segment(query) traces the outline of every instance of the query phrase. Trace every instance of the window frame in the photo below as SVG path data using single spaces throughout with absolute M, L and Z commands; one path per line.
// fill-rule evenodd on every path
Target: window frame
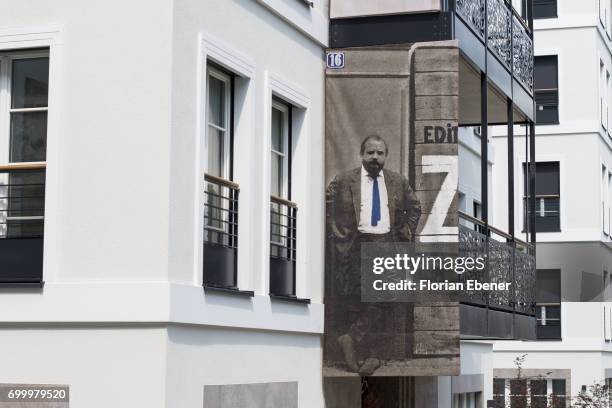
M 536 126 L 559 125 L 560 123 L 560 109 L 559 86 L 559 54 L 547 54 L 545 55 L 540 55 L 534 56 L 534 88 L 533 93 L 536 104 Z M 545 58 L 555 59 L 556 77 L 556 88 L 537 88 L 537 84 L 535 82 L 535 71 L 538 59 L 542 60 Z M 540 105 L 547 106 L 552 106 L 556 107 L 556 120 L 544 122 L 538 120 L 537 114 Z M 554 104 L 549 103 L 547 104 L 538 104 L 538 92 L 541 96 L 544 93 L 550 93 L 556 99 Z
M 206 83 L 205 138 L 205 158 L 206 162 L 205 171 L 209 173 L 208 153 L 209 155 L 209 127 L 213 127 L 224 132 L 223 144 L 222 173 L 219 177 L 223 178 L 227 180 L 232 180 L 233 174 L 233 164 L 234 114 L 233 110 L 234 98 L 234 94 L 233 75 L 229 72 L 222 69 L 210 61 L 207 61 L 206 72 Z M 224 107 L 225 129 L 221 128 L 217 125 L 209 121 L 210 87 L 209 85 L 211 76 L 224 83 L 224 97 L 225 105 Z
M 4 146 L 0 154 L 0 162 L 8 181 L 4 196 L 8 203 L 2 235 L 2 242 L 6 239 L 18 244 L 13 261 L 8 261 L 8 273 L 0 276 L 0 287 L 43 287 L 45 276 L 49 278 L 57 260 L 55 252 L 57 241 L 47 238 L 54 236 L 56 219 L 55 212 L 50 207 L 58 201 L 56 195 L 50 200 L 49 191 L 56 193 L 56 189 L 49 189 L 50 184 L 54 186 L 56 173 L 53 167 L 49 173 L 47 163 L 56 153 L 52 146 L 57 132 L 57 111 L 50 108 L 55 105 L 56 89 L 59 79 L 56 71 L 58 58 L 51 59 L 57 55 L 55 45 L 59 32 L 53 31 L 44 34 L 20 31 L 19 33 L 6 32 L 0 35 L 0 145 Z M 13 108 L 14 61 L 46 58 L 47 77 L 46 90 L 46 105 L 40 106 Z M 13 152 L 12 128 L 13 114 L 39 113 L 45 112 L 44 147 L 44 156 L 37 160 L 22 160 L 18 161 L 11 157 Z M 32 196 L 30 191 L 26 194 L 32 199 L 39 198 L 43 208 L 26 210 L 22 207 L 15 209 L 18 215 L 11 215 L 11 180 L 13 172 L 17 174 L 39 174 L 41 181 L 34 184 L 25 181 L 20 187 L 42 189 L 42 195 Z M 40 230 L 29 231 L 28 220 L 41 224 Z M 13 221 L 20 232 L 14 235 L 9 232 Z M 29 40 L 27 49 L 21 44 Z M 26 232 L 21 230 L 25 226 Z
M 28 163 L 21 161 L 17 162 L 10 160 L 11 126 L 11 118 L 12 113 L 41 112 L 46 112 L 48 123 L 49 108 L 49 99 L 50 77 L 48 81 L 47 96 L 47 104 L 45 107 L 25 108 L 12 108 L 12 80 L 13 76 L 12 67 L 12 61 L 37 58 L 48 58 L 50 67 L 50 54 L 49 50 L 42 50 L 36 49 L 32 50 L 0 51 L 0 124 L 4 125 L 0 127 L 0 146 L 7 146 L 6 155 L 0 148 L 0 165 L 22 163 Z M 47 123 L 47 128 L 46 137 L 49 132 L 49 127 Z M 47 162 L 47 156 L 44 161 L 39 162 Z
M 608 136 L 612 135 L 612 127 L 610 123 L 611 119 L 612 119 L 612 115 L 610 115 L 610 111 L 612 108 L 612 104 L 609 102 L 612 96 L 611 83 L 611 74 L 606 67 L 605 74 L 606 72 L 604 87 L 605 85 L 606 110 L 605 115 L 606 113 L 606 128 Z
M 612 169 L 608 168 L 607 175 L 607 199 L 608 231 L 608 235 L 612 235 Z
M 48 122 L 49 116 L 49 104 L 50 72 L 47 81 L 47 102 L 45 106 L 13 108 L 13 62 L 21 60 L 47 58 L 47 69 L 50 70 L 50 49 L 33 49 L 28 50 L 0 51 L 0 125 L 0 145 L 7 149 L 0 148 L 0 165 L 36 165 L 42 169 L 36 171 L 43 171 L 43 179 L 47 176 L 45 169 L 47 161 L 46 149 L 49 130 Z M 14 113 L 35 113 L 38 112 L 46 112 L 45 147 L 45 155 L 44 160 L 28 161 L 19 161 L 11 160 L 12 150 L 12 122 Z M 43 233 L 39 235 L 44 237 L 45 209 L 42 210 L 42 215 L 10 215 L 10 207 L 6 207 L 9 212 L 5 214 L 4 223 L 0 223 L 0 238 L 10 238 L 9 227 L 12 221 L 27 221 L 32 221 L 41 220 Z M 7 192 L 6 200 L 10 200 L 10 193 Z M 10 181 L 9 173 L 5 173 Z M 43 180 L 44 187 L 46 191 L 46 184 Z M 42 197 L 44 206 L 44 191 Z
M 601 206 L 602 210 L 601 214 L 602 224 L 602 231 L 605 236 L 609 236 L 609 207 L 610 205 L 608 197 L 609 197 L 608 174 L 608 170 L 605 164 L 602 163 L 601 168 L 601 184 L 600 182 L 601 190 Z
M 536 233 L 557 233 L 562 231 L 561 215 L 562 213 L 561 190 L 561 160 L 543 160 L 535 163 L 536 179 L 537 181 L 537 172 L 538 164 L 557 163 L 558 175 L 558 194 L 535 194 L 536 202 L 536 206 L 535 210 L 536 214 L 542 212 L 541 208 L 543 204 L 542 200 L 538 205 L 538 199 L 543 200 L 548 198 L 557 199 L 559 203 L 558 206 L 558 229 L 547 231 L 542 231 L 538 229 L 537 216 L 536 219 Z M 527 192 L 528 181 L 527 178 L 527 168 L 529 167 L 529 163 L 523 162 L 523 210 L 523 226 L 522 233 L 527 230 L 526 225 L 529 220 L 529 200 L 530 196 Z
M 277 156 L 283 157 L 281 173 L 282 182 L 279 187 L 281 191 L 279 193 L 278 197 L 288 200 L 291 200 L 291 157 L 292 153 L 291 138 L 291 111 L 292 109 L 290 105 L 281 101 L 276 98 L 273 98 L 271 109 L 279 111 L 282 115 L 282 129 L 281 142 L 284 152 L 274 150 L 271 138 L 270 150 L 271 158 L 270 165 L 272 165 L 272 157 Z M 270 135 L 272 139 L 272 131 Z M 270 173 L 272 178 L 272 170 Z

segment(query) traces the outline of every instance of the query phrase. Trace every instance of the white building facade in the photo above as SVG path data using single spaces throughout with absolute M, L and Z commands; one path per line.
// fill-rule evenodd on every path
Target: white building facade
M 58 2 L 32 1 L 6 3 L 0 16 L 0 165 L 2 184 L 0 243 L 23 237 L 20 257 L 33 260 L 28 271 L 16 273 L 6 264 L 0 268 L 4 288 L 0 296 L 0 383 L 69 385 L 71 407 L 210 407 L 260 403 L 264 397 L 279 406 L 322 407 L 321 336 L 323 331 L 324 49 L 327 45 L 328 7 L 324 0 L 198 1 Z M 226 275 L 206 275 L 207 254 L 218 249 L 226 251 Z
M 513 378 L 516 373 L 514 359 L 527 353 L 523 367 L 530 376 L 544 375 L 548 394 L 575 396 L 584 388 L 612 377 L 612 360 L 610 292 L 610 272 L 612 268 L 612 254 L 610 246 L 610 195 L 612 191 L 612 133 L 610 126 L 612 103 L 610 76 L 612 69 L 612 49 L 609 1 L 579 2 L 568 0 L 534 2 L 534 16 L 536 123 L 536 183 L 537 279 L 536 309 L 538 342 L 496 342 L 494 349 L 494 368 L 497 379 Z M 507 174 L 499 171 L 507 161 L 507 140 L 504 129 L 497 129 L 493 141 L 495 146 L 494 193 L 496 200 L 507 201 L 506 184 Z M 524 209 L 515 217 L 515 231 L 524 231 L 525 206 L 524 171 L 526 151 L 514 151 L 514 178 L 516 182 L 515 207 Z M 494 216 L 495 222 L 505 228 L 508 221 L 507 207 L 496 202 Z M 509 392 L 502 380 L 497 380 L 497 398 Z M 516 126 L 515 140 L 525 134 L 525 128 Z

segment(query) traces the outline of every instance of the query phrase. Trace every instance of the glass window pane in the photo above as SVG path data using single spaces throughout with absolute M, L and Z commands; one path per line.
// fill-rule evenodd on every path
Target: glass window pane
M 553 303 L 561 301 L 561 270 L 545 269 L 536 269 L 536 301 L 543 303 L 548 302 Z M 538 309 L 538 317 L 541 316 L 540 310 L 541 306 Z M 549 313 L 549 309 L 547 308 L 547 316 Z
M 10 162 L 46 161 L 46 143 L 47 121 L 47 112 L 12 112 L 11 117 L 10 152 Z
M 548 319 L 560 319 L 560 306 L 547 306 L 546 310 L 547 318 Z
M 546 396 L 547 394 L 547 380 L 530 380 L 530 392 L 532 396 Z
M 516 395 L 523 396 L 527 395 L 527 384 L 526 380 L 520 379 L 514 379 L 510 380 L 510 394 L 512 395 Z
M 565 395 L 566 388 L 565 379 L 553 379 L 552 382 L 553 394 L 556 395 L 561 396 Z
M 272 153 L 271 178 L 271 194 L 279 197 L 283 197 L 283 165 L 284 157 L 274 153 Z
M 493 394 L 496 395 L 504 395 L 505 393 L 505 379 L 495 378 L 493 381 Z
M 272 149 L 276 151 L 284 153 L 283 132 L 283 112 L 277 109 L 273 108 L 272 111 Z
M 48 103 L 48 85 L 49 63 L 48 57 L 43 57 L 39 58 L 15 59 L 12 64 L 12 83 L 11 87 L 12 99 L 12 108 L 24 108 L 47 107 Z
M 215 77 L 209 75 L 209 80 L 208 117 L 208 122 L 216 125 L 225 129 L 225 103 L 226 83 Z
M 538 56 L 534 57 L 534 85 L 535 89 L 553 89 L 558 88 L 558 60 L 556 55 L 550 55 L 548 56 Z
M 219 130 L 209 125 L 208 130 L 208 168 L 207 172 L 212 175 L 220 177 L 224 177 L 224 140 L 225 132 Z

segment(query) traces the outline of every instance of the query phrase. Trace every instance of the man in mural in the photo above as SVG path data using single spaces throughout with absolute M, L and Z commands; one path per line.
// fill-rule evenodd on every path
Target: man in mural
M 360 149 L 361 166 L 337 175 L 330 183 L 326 191 L 327 247 L 327 288 L 330 295 L 342 298 L 343 307 L 336 324 L 344 325 L 347 331 L 336 338 L 348 368 L 363 375 L 370 375 L 381 363 L 376 359 L 365 358 L 359 359 L 359 354 L 363 357 L 370 346 L 365 334 L 371 330 L 373 322 L 380 321 L 385 313 L 384 306 L 373 304 L 361 305 L 360 275 L 361 243 L 414 241 L 417 226 L 421 213 L 420 204 L 409 184 L 407 178 L 398 173 L 383 168 L 389 151 L 386 141 L 378 135 L 370 135 L 362 141 Z

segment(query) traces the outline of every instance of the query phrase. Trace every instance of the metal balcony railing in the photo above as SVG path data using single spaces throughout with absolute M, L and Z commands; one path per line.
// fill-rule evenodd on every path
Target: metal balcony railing
M 271 196 L 270 206 L 270 293 L 274 295 L 280 295 L 291 296 L 295 295 L 295 270 L 297 247 L 296 248 L 297 234 L 297 204 L 279 197 Z
M 229 288 L 236 288 L 237 278 L 238 219 L 239 187 L 236 183 L 213 175 L 205 174 L 204 207 L 204 285 L 215 286 Z
M 44 231 L 45 174 L 45 162 L 38 163 L 23 163 L 0 166 L 0 239 L 21 238 L 42 238 Z
M 12 285 L 41 286 L 43 281 L 43 247 L 45 200 L 45 187 L 46 165 L 44 161 L 33 163 L 19 163 L 0 166 L 0 285 Z
M 505 0 L 455 0 L 455 11 L 457 15 L 484 44 L 486 37 L 486 44 L 488 48 L 498 59 L 526 89 L 529 93 L 533 94 L 533 34 L 509 2 Z
M 473 271 L 462 274 L 460 279 L 464 282 L 475 279 L 481 281 L 494 283 L 505 282 L 512 282 L 510 291 L 462 291 L 461 303 L 483 306 L 502 311 L 515 312 L 531 315 L 535 314 L 535 259 L 533 246 L 493 227 L 487 225 L 480 220 L 459 211 L 460 222 L 459 229 L 459 251 L 462 257 L 483 257 L 485 261 L 485 271 Z

